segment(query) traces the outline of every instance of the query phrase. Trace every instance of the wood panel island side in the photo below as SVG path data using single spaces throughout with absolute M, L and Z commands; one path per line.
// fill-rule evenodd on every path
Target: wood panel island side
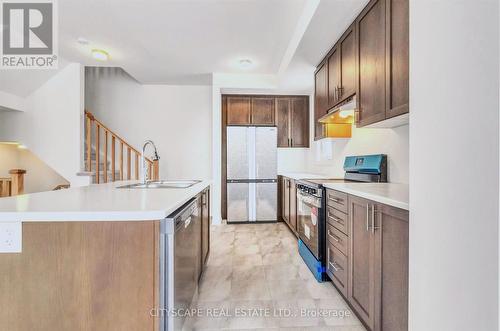
M 161 330 L 168 327 L 168 321 L 160 316 L 158 309 L 167 308 L 161 304 L 168 301 L 163 293 L 172 292 L 174 286 L 173 275 L 161 265 L 175 265 L 176 254 L 169 254 L 168 249 L 174 250 L 174 239 L 167 245 L 161 243 L 165 227 L 175 230 L 175 224 L 168 225 L 169 216 L 188 205 L 193 206 L 193 216 L 190 220 L 193 243 L 188 246 L 200 249 L 181 263 L 184 268 L 187 262 L 196 264 L 196 273 L 185 277 L 193 277 L 196 285 L 208 258 L 210 225 L 209 183 L 204 181 L 188 189 L 117 190 L 115 183 L 14 198 L 0 199 L 0 224 L 22 221 L 22 251 L 18 253 L 0 253 L 0 330 Z

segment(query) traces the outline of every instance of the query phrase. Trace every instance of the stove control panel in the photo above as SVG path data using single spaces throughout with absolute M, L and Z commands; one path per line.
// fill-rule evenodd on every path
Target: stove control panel
M 321 194 L 321 190 L 316 188 L 310 187 L 302 184 L 298 184 L 297 187 L 300 191 L 307 194 L 316 196 L 320 196 Z

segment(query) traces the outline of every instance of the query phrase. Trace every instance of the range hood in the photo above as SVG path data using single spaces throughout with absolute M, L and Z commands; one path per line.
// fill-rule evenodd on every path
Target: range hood
M 334 108 L 330 110 L 327 114 L 318 119 L 318 122 L 325 124 L 350 124 L 354 123 L 354 115 L 356 107 L 356 97 L 352 96 L 344 101 L 344 102 L 338 105 Z

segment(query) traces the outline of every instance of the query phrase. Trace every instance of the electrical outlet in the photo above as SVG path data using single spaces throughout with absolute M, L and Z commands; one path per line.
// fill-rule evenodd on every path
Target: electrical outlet
M 0 253 L 21 253 L 22 249 L 22 222 L 0 222 Z

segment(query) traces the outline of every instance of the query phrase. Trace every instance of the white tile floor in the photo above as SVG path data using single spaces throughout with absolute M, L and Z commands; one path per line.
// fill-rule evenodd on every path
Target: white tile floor
M 200 309 L 198 316 L 187 318 L 184 330 L 301 330 L 364 331 L 365 329 L 330 282 L 318 283 L 304 264 L 297 250 L 297 240 L 284 223 L 275 224 L 252 224 L 212 226 L 211 250 L 207 268 L 201 281 L 198 300 L 193 306 Z M 328 316 L 318 316 L 319 312 Z

